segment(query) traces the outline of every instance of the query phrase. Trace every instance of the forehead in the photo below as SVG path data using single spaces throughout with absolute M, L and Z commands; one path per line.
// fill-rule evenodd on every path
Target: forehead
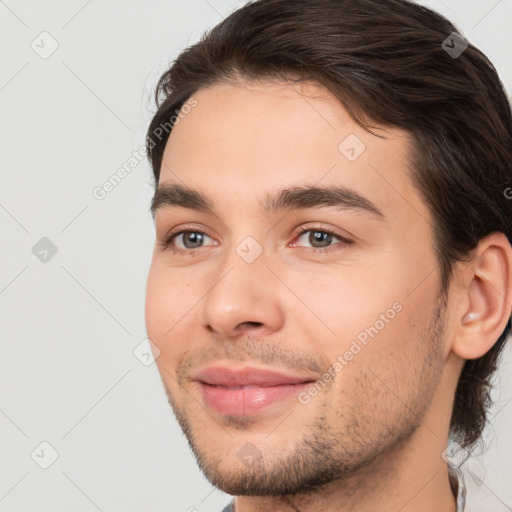
M 412 183 L 409 172 L 411 139 L 408 133 L 395 127 L 378 127 L 374 129 L 381 137 L 370 134 L 353 120 L 337 98 L 321 85 L 312 83 L 295 83 L 257 82 L 259 83 L 217 84 L 198 91 L 193 96 L 197 104 L 180 118 L 179 123 L 173 128 L 165 149 L 159 183 L 178 183 L 202 192 L 219 203 L 243 206 L 247 209 L 273 191 L 299 185 L 344 186 L 369 198 L 380 210 L 403 220 L 412 215 L 429 219 L 429 212 Z

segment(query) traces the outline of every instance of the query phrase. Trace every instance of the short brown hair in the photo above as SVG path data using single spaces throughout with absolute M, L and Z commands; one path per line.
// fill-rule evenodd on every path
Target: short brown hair
M 454 46 L 463 50 L 465 41 L 452 24 L 438 13 L 407 0 L 259 0 L 246 4 L 203 35 L 200 41 L 184 50 L 160 79 L 155 92 L 157 110 L 147 132 L 146 145 L 157 188 L 164 149 L 175 119 L 184 103 L 199 89 L 221 82 L 238 83 L 241 78 L 248 81 L 269 80 L 292 81 L 292 77 L 321 84 L 334 94 L 357 122 L 371 132 L 371 122 L 400 127 L 411 134 L 413 143 L 411 177 L 434 217 L 433 243 L 438 263 L 442 292 L 447 293 L 455 262 L 469 259 L 480 239 L 493 232 L 502 232 L 512 241 L 512 201 L 503 193 L 512 182 L 512 116 L 509 102 L 496 70 L 483 53 L 470 44 L 459 56 L 446 50 Z M 491 380 L 511 326 L 510 318 L 505 330 L 491 349 L 481 358 L 466 361 L 457 386 L 450 427 L 452 436 L 464 447 L 469 447 L 479 439 L 486 423 L 486 412 L 491 403 L 490 396 Z M 155 129 L 171 122 L 170 129 L 155 142 Z

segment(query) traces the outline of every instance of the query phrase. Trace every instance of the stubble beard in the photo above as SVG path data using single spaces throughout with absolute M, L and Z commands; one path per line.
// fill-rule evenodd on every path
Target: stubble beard
M 345 486 L 348 491 L 370 485 L 372 475 L 378 475 L 380 471 L 389 471 L 392 455 L 404 449 L 419 426 L 430 404 L 441 375 L 444 362 L 440 348 L 443 340 L 445 303 L 438 302 L 429 326 L 417 341 L 430 344 L 425 354 L 422 367 L 418 369 L 409 385 L 416 386 L 416 394 L 406 407 L 384 423 L 374 421 L 371 408 L 374 404 L 368 382 L 376 383 L 376 376 L 370 372 L 360 374 L 355 388 L 361 391 L 361 406 L 354 410 L 348 407 L 334 414 L 326 401 L 314 409 L 317 415 L 306 424 L 294 425 L 292 413 L 279 427 L 279 435 L 283 437 L 283 429 L 289 428 L 290 435 L 302 434 L 291 449 L 283 450 L 278 442 L 272 452 L 267 448 L 261 451 L 261 457 L 253 457 L 251 464 L 245 464 L 234 452 L 213 454 L 212 449 L 219 443 L 214 439 L 208 443 L 198 437 L 186 408 L 178 407 L 165 383 L 164 387 L 170 404 L 200 468 L 208 480 L 216 487 L 231 495 L 248 496 L 286 496 L 309 495 L 322 489 L 327 492 L 330 486 L 339 490 Z M 254 436 L 250 433 L 254 427 L 257 432 L 257 418 L 226 416 L 217 422 L 227 431 L 247 433 L 247 442 Z M 341 424 L 332 416 L 337 416 L 343 426 L 343 430 L 336 430 L 333 425 Z M 215 426 L 222 436 L 230 436 L 219 427 Z M 229 443 L 234 445 L 237 437 L 236 432 Z M 186 399 L 189 393 L 184 392 L 182 396 Z

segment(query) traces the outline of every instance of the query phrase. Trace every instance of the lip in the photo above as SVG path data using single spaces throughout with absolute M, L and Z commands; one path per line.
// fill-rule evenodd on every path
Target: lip
M 256 386 L 262 388 L 283 385 L 298 384 L 312 381 L 317 379 L 310 375 L 288 374 L 283 372 L 251 366 L 246 366 L 235 369 L 231 366 L 219 365 L 204 368 L 194 375 L 193 379 L 204 383 L 216 386 L 232 387 L 247 386 Z
M 212 366 L 199 371 L 194 378 L 199 383 L 204 401 L 210 409 L 220 414 L 243 415 L 253 414 L 274 403 L 297 394 L 316 380 L 310 375 L 294 375 L 267 369 L 246 366 L 242 368 L 235 369 L 224 366 Z

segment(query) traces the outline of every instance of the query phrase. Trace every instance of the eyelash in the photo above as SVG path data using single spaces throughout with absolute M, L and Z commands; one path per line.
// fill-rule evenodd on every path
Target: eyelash
M 329 252 L 335 248 L 334 250 L 339 249 L 343 246 L 351 245 L 353 241 L 348 239 L 333 231 L 328 229 L 317 227 L 302 227 L 295 236 L 295 238 L 300 238 L 305 232 L 317 232 L 326 233 L 339 239 L 340 242 L 326 248 L 310 248 L 315 253 L 324 253 Z M 201 247 L 197 249 L 179 249 L 171 247 L 173 239 L 181 234 L 188 233 L 197 233 L 208 236 L 206 233 L 196 229 L 182 229 L 178 231 L 170 233 L 168 237 L 159 244 L 163 250 L 168 250 L 175 254 L 183 254 L 194 255 Z

